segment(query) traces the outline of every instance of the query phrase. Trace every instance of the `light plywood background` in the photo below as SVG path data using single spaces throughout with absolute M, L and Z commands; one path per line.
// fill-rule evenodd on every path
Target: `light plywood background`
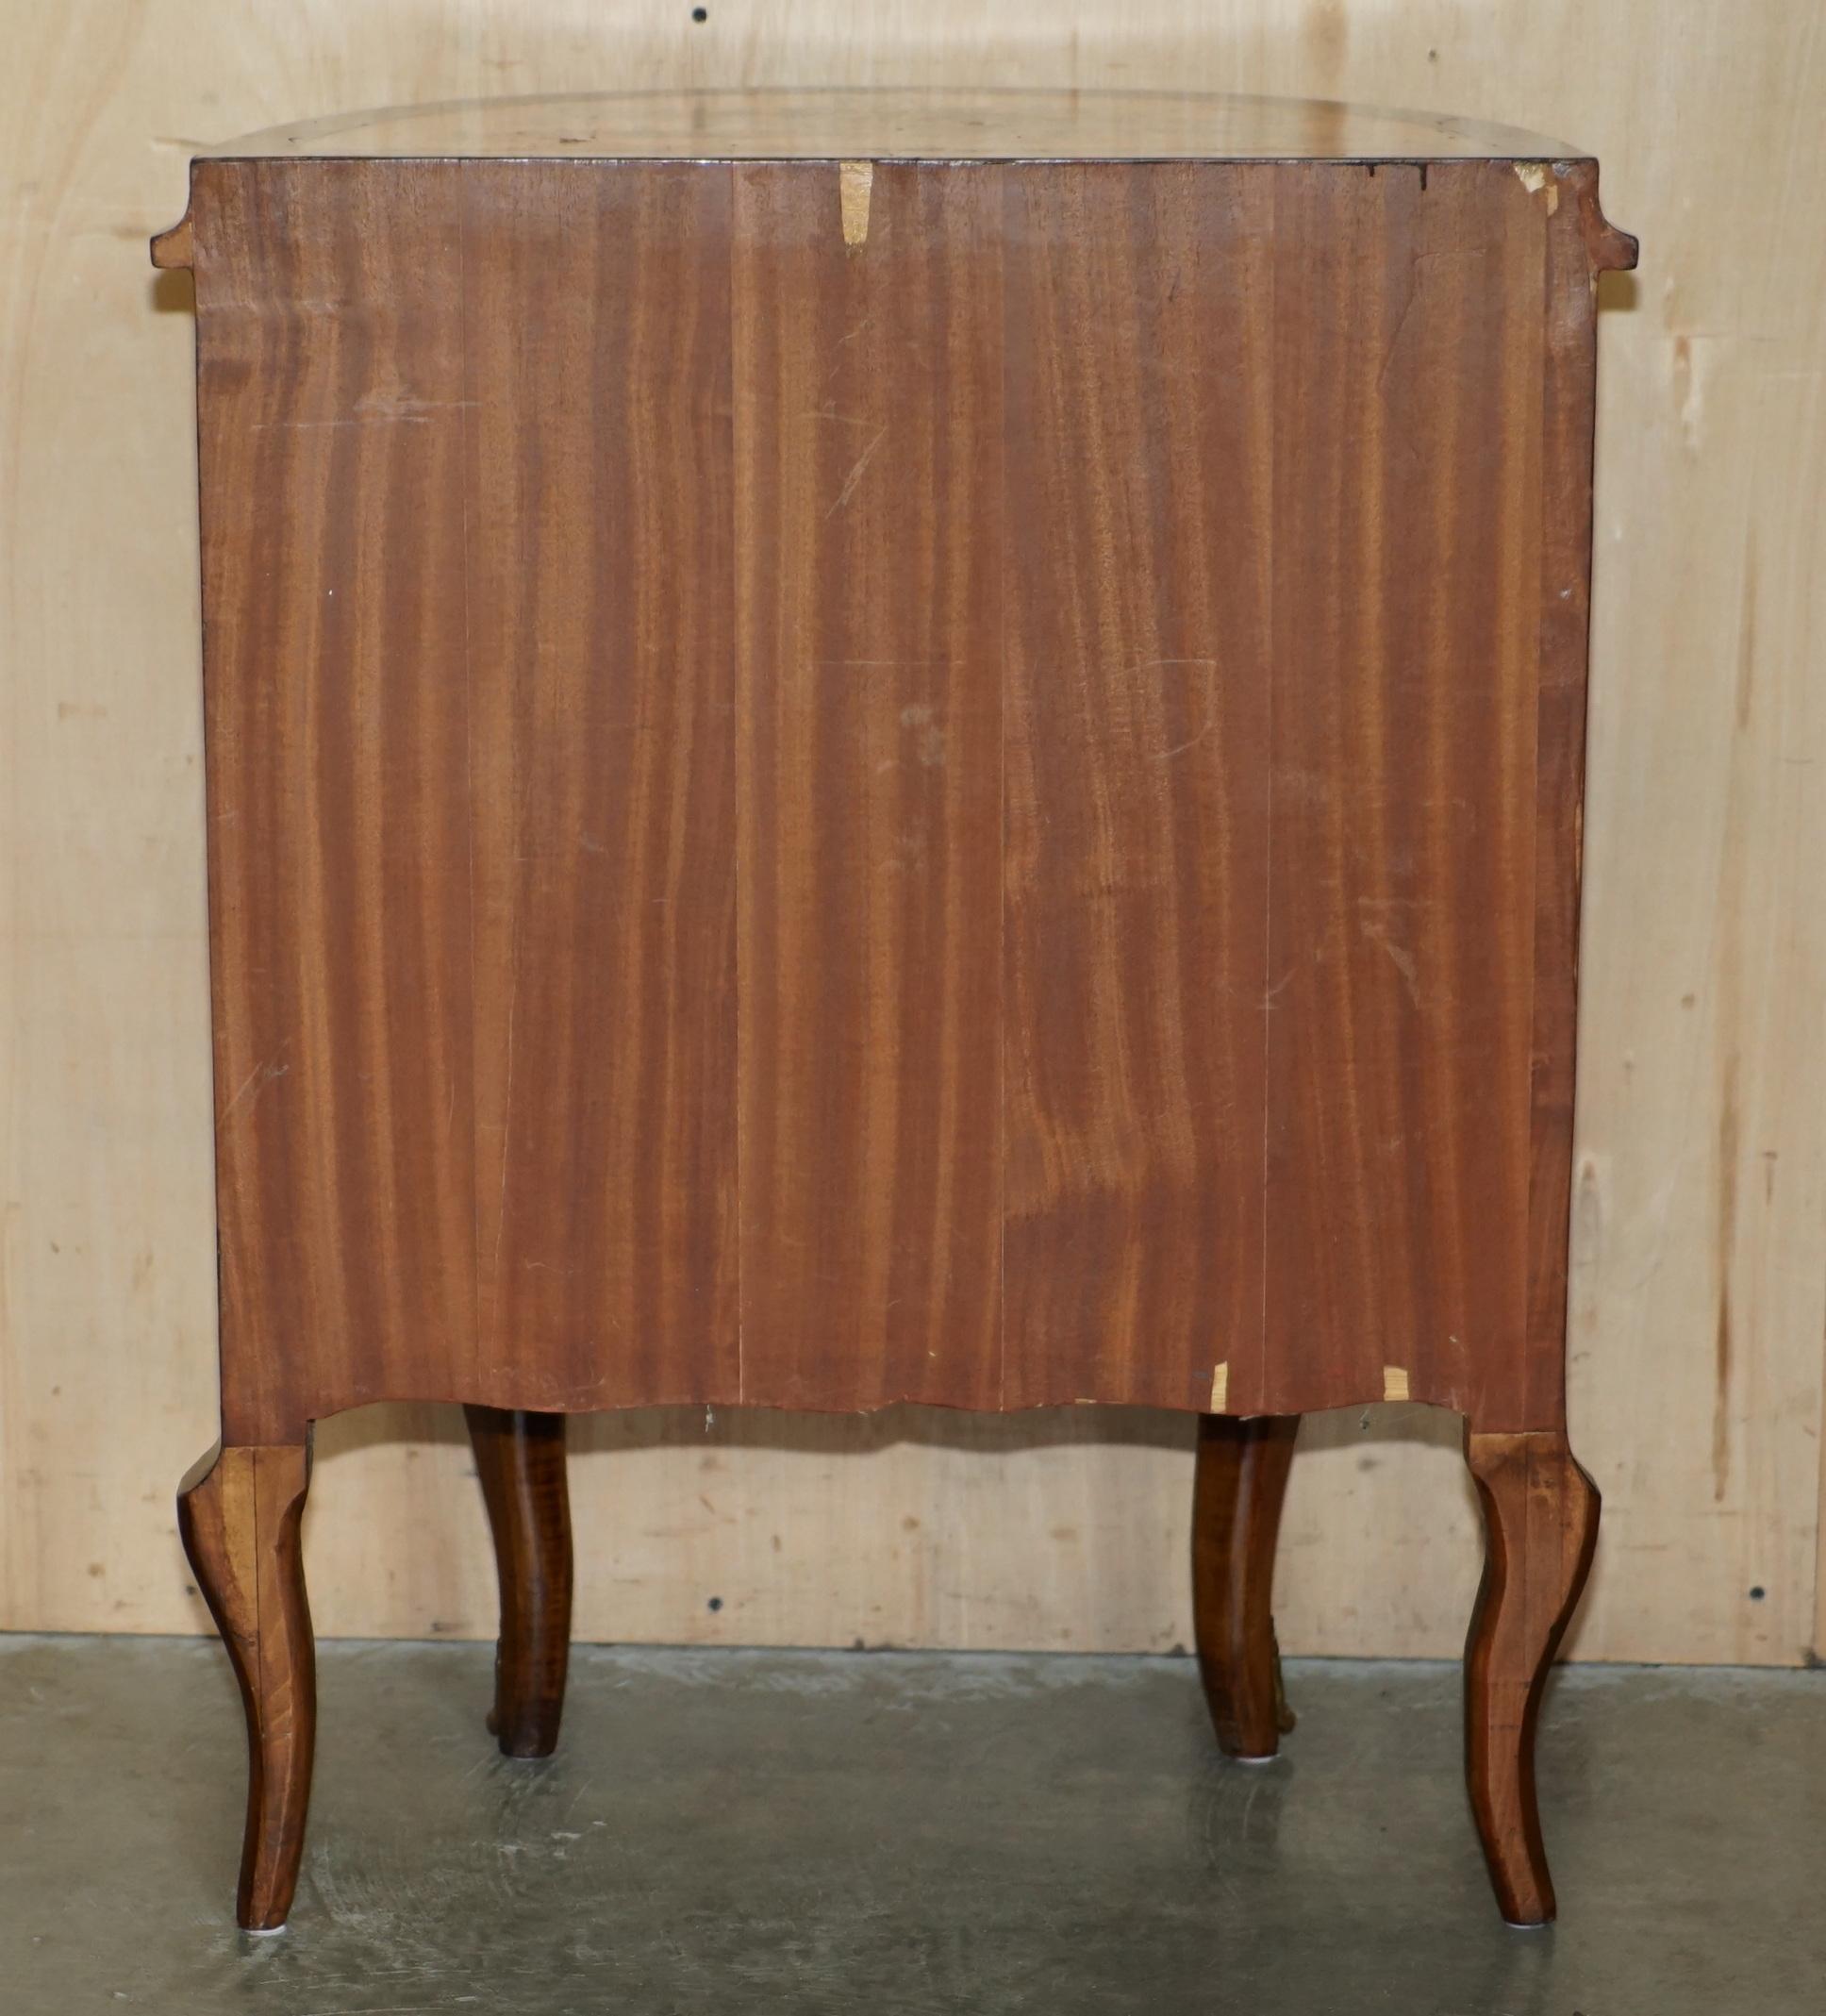
M 1818 1585 L 1826 1208 L 1826 11 L 1814 0 L 1590 6 L 1590 0 L 1286 0 L 710 1 L 705 25 L 673 0 L 319 0 L 4 1 L 0 100 L 0 1626 L 140 1631 L 205 1629 L 174 1535 L 174 1481 L 214 1437 L 213 1283 L 189 320 L 180 281 L 155 286 L 143 242 L 184 208 L 187 142 L 365 105 L 477 94 L 710 82 L 1129 83 L 1302 93 L 1458 111 L 1544 129 L 1601 154 L 1608 214 L 1643 240 L 1641 272 L 1604 295 L 1572 1402 L 1574 1440 L 1607 1501 L 1598 1569 L 1575 1642 L 1582 1658 L 1798 1662 L 1825 1639 Z M 1161 1648 L 1187 1641 L 1189 1422 L 1078 1411 L 1004 1422 L 902 1414 L 876 1421 L 636 1416 L 581 1425 L 574 1475 L 583 1636 L 672 1641 Z M 1382 1408 L 1307 1424 L 1282 1548 L 1282 1640 L 1297 1652 L 1455 1653 L 1474 1589 L 1478 1550 L 1452 1420 Z M 492 1588 L 482 1518 L 455 1413 L 388 1408 L 324 1427 L 307 1544 L 315 1610 L 324 1632 L 491 1635 Z

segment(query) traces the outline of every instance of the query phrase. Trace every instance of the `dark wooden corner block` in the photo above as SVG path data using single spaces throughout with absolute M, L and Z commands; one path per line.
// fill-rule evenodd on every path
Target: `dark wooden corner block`
M 193 1551 L 251 1696 L 260 1848 L 244 1913 L 284 1915 L 308 1772 L 308 1721 L 261 1705 L 309 1669 L 294 1528 L 228 1510 L 297 1475 L 310 1422 L 384 1397 L 466 1403 L 502 1574 L 496 1733 L 519 1756 L 556 1741 L 570 1611 L 562 1416 L 670 1403 L 865 1410 L 906 1400 L 991 1410 L 1095 1400 L 1201 1414 L 1195 1547 L 1201 1657 L 1220 1741 L 1263 1757 L 1286 1726 L 1269 1609 L 1274 1536 L 1298 1414 L 1398 1397 L 1465 1415 L 1505 1560 L 1591 1524 L 1563 1429 L 1597 275 L 1635 255 L 1601 214 L 1592 160 L 1521 134 L 1325 107 L 1169 94 L 760 92 L 537 101 L 362 115 L 265 135 L 195 162 L 189 214 L 153 250 L 195 279 L 224 1452 L 186 1500 Z M 1473 1779 L 1505 1910 L 1548 1912 L 1521 1716 L 1554 1641 L 1494 1567 L 1472 1655 Z M 248 1578 L 291 1593 L 247 1635 Z M 1479 1450 L 1536 1450 L 1524 1492 Z

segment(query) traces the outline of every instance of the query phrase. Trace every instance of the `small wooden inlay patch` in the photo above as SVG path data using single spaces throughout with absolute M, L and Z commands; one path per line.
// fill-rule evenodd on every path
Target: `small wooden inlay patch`
M 853 248 L 866 242 L 869 229 L 873 166 L 871 161 L 843 161 L 839 168 L 839 188 L 841 228 L 846 246 Z
M 1407 1401 L 1410 1397 L 1408 1370 L 1399 1366 L 1384 1366 L 1384 1400 L 1388 1401 Z
M 1217 1364 L 1214 1369 L 1211 1391 L 1210 1412 L 1220 1412 L 1225 1408 L 1227 1398 L 1228 1366 L 1227 1360 Z

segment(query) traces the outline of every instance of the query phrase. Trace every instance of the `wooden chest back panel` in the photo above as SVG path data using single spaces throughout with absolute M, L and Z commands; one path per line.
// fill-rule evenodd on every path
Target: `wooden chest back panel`
M 1360 1391 L 1381 1393 L 1393 1368 L 1417 1397 L 1469 1393 L 1481 1364 L 1519 1367 L 1524 1339 L 1534 875 L 1534 779 L 1540 580 L 1543 248 L 1540 210 L 1514 177 L 1434 168 L 1423 191 L 1416 174 L 1286 179 L 1276 250 L 1299 276 L 1278 290 L 1275 330 L 1268 1098 L 1269 1296 L 1262 1408 L 1297 1409 L 1307 1338 L 1324 1338 Z
M 1559 1406 L 1591 402 L 1589 184 L 1491 163 L 1228 163 L 893 166 L 653 163 L 203 162 L 194 182 L 225 1405 L 237 1437 L 278 1441 L 305 1418 L 391 1394 L 568 1408 L 688 1400 L 851 1408 L 909 1398 L 982 1408 L 1087 1399 L 1293 1411 L 1409 1391 L 1505 1429 L 1552 1425 Z
M 734 267 L 739 640 L 734 673 L 740 752 L 739 910 L 741 1394 L 787 1405 L 857 1408 L 902 1396 L 990 1408 L 1000 1403 L 1002 637 L 1004 608 L 1000 180 L 993 175 L 874 170 L 865 243 L 845 243 L 835 170 L 739 169 Z
M 471 179 L 458 288 L 442 279 L 465 331 L 469 463 L 461 494 L 425 507 L 464 510 L 471 573 L 467 659 L 425 673 L 466 679 L 472 718 L 467 778 L 447 781 L 471 806 L 468 860 L 475 947 L 475 1284 L 482 1391 L 514 1391 L 535 1407 L 726 1392 L 736 1377 L 735 726 L 727 176 L 634 172 L 609 175 L 523 171 Z
M 1005 368 L 1009 410 L 1006 838 L 1006 1352 L 1010 1401 L 1127 1399 L 1182 1408 L 1208 1406 L 1217 1362 L 1259 1352 L 1264 1308 L 1263 1123 L 1268 864 L 1274 178 L 1244 166 L 1173 165 L 1144 174 L 1112 166 L 1010 178 Z
M 468 874 L 464 367 L 461 321 L 445 277 L 460 258 L 461 174 L 440 167 L 390 186 L 352 173 L 309 181 L 276 171 L 197 172 L 192 214 L 208 254 L 197 262 L 205 687 L 224 1426 L 235 1440 L 273 1440 L 264 1425 L 297 1421 L 304 1394 L 401 1391 L 427 1358 L 464 1382 L 476 1372 L 473 951 Z

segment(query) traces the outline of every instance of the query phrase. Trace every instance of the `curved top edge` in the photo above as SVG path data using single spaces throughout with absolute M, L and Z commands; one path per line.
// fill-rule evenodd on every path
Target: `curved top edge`
M 1588 154 L 1519 128 L 1431 113 L 1362 107 L 1329 101 L 1146 90 L 766 89 L 546 94 L 384 108 L 290 123 L 195 150 L 204 158 L 301 158 L 719 159 L 1212 159 L 1423 160 L 1461 158 L 1585 159 Z

